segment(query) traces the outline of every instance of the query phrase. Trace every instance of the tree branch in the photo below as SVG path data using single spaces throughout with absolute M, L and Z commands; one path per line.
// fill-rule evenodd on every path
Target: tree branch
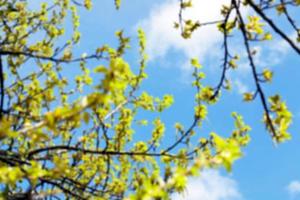
M 1 120 L 3 116 L 4 104 L 5 91 L 4 86 L 4 74 L 2 60 L 2 54 L 0 54 L 0 94 L 1 92 L 0 99 L 0 120 Z
M 299 55 L 300 53 L 300 49 L 285 33 L 277 27 L 273 21 L 265 15 L 265 14 L 252 0 L 248 0 L 247 2 L 256 12 L 259 15 L 269 24 L 271 28 L 287 42 Z
M 272 136 L 275 137 L 276 135 L 276 131 L 270 116 L 270 113 L 267 105 L 267 101 L 263 91 L 259 82 L 258 76 L 252 55 L 250 48 L 250 46 L 247 35 L 247 30 L 246 30 L 244 21 L 240 12 L 238 4 L 236 1 L 237 0 L 233 0 L 233 3 L 236 9 L 236 10 L 241 26 L 240 25 L 241 30 L 244 40 L 244 45 L 245 45 L 248 57 L 252 71 L 253 76 L 257 90 L 257 92 L 259 95 L 265 112 L 267 123 L 270 127 L 271 133 L 272 131 Z

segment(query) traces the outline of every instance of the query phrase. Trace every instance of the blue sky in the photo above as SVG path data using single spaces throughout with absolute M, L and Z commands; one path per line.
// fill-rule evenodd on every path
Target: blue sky
M 229 134 L 233 127 L 230 112 L 235 111 L 243 114 L 245 122 L 252 126 L 251 135 L 252 141 L 244 150 L 244 157 L 235 163 L 232 173 L 228 174 L 224 170 L 214 171 L 207 170 L 202 173 L 202 178 L 191 179 L 188 185 L 188 190 L 184 197 L 174 196 L 175 200 L 181 199 L 194 200 L 198 199 L 207 200 L 233 200 L 237 199 L 250 200 L 261 200 L 270 199 L 274 200 L 295 199 L 300 199 L 300 147 L 299 143 L 300 97 L 296 91 L 300 83 L 299 56 L 289 49 L 283 41 L 276 37 L 274 40 L 261 46 L 254 45 L 258 53 L 257 62 L 261 68 L 268 67 L 274 70 L 275 75 L 272 83 L 263 87 L 268 95 L 280 92 L 294 116 L 291 132 L 294 139 L 276 147 L 273 146 L 272 142 L 261 121 L 262 107 L 258 99 L 251 103 L 243 103 L 241 93 L 253 90 L 253 82 L 246 60 L 242 58 L 240 63 L 241 68 L 230 75 L 233 82 L 233 91 L 223 93 L 221 100 L 217 105 L 209 107 L 209 115 L 203 129 L 203 135 L 213 131 L 224 135 Z M 216 85 L 221 73 L 220 64 L 220 56 L 222 39 L 214 27 L 204 28 L 197 32 L 191 40 L 185 41 L 180 38 L 179 33 L 172 29 L 172 22 L 176 20 L 178 7 L 175 0 L 123 0 L 120 11 L 115 11 L 112 0 L 94 1 L 94 9 L 90 12 L 80 10 L 82 39 L 78 47 L 78 51 L 91 52 L 98 46 L 102 44 L 117 44 L 113 33 L 117 30 L 124 29 L 125 33 L 132 37 L 132 48 L 126 56 L 127 60 L 133 66 L 137 65 L 136 33 L 137 27 L 144 27 L 148 40 L 148 51 L 150 58 L 147 69 L 148 78 L 143 85 L 144 89 L 155 95 L 161 96 L 166 93 L 173 94 L 176 103 L 169 110 L 162 114 L 162 118 L 167 124 L 167 133 L 177 120 L 187 125 L 192 119 L 194 90 L 190 85 L 191 76 L 188 63 L 190 57 L 197 57 L 204 66 L 207 74 L 207 82 Z M 227 0 L 214 0 L 208 1 L 196 0 L 195 10 L 191 10 L 191 17 L 198 17 L 202 21 L 220 19 L 218 7 Z M 238 37 L 231 42 L 233 51 L 242 52 L 241 39 Z M 244 14 L 251 12 L 245 8 Z M 294 32 L 290 31 L 291 38 Z M 288 29 L 283 24 L 283 28 Z

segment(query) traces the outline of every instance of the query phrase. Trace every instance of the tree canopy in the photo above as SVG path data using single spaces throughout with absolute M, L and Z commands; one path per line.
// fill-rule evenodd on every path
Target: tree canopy
M 300 31 L 295 20 L 289 10 L 299 9 L 300 0 L 231 0 L 220 9 L 223 19 L 211 22 L 185 18 L 185 15 L 193 5 L 193 0 L 178 0 L 178 19 L 174 19 L 174 30 L 187 40 L 204 26 L 216 26 L 223 35 L 223 49 L 222 71 L 219 82 L 214 85 L 204 85 L 205 74 L 201 62 L 196 58 L 190 58 L 194 80 L 192 86 L 195 91 L 194 108 L 189 125 L 185 127 L 179 122 L 174 125 L 173 138 L 165 137 L 165 123 L 159 116 L 166 109 L 172 109 L 173 97 L 170 93 L 160 97 L 152 96 L 140 86 L 147 75 L 147 39 L 143 30 L 138 28 L 139 62 L 138 66 L 131 66 L 124 56 L 125 52 L 129 51 L 130 39 L 123 31 L 116 31 L 117 46 L 100 45 L 94 49 L 82 49 L 81 55 L 73 51 L 81 39 L 78 9 L 90 10 L 93 6 L 93 0 L 60 0 L 44 1 L 37 7 L 24 0 L 0 0 L 0 94 L 0 190 L 2 199 L 166 199 L 170 199 L 171 193 L 184 191 L 188 177 L 199 175 L 201 169 L 223 167 L 230 172 L 234 161 L 242 156 L 242 149 L 250 140 L 249 132 L 251 128 L 243 121 L 243 117 L 236 112 L 232 113 L 234 131 L 224 136 L 212 132 L 206 137 L 199 134 L 208 112 L 207 106 L 222 103 L 221 91 L 231 89 L 229 73 L 239 67 L 237 63 L 240 55 L 232 55 L 229 44 L 232 37 L 238 37 L 243 44 L 252 73 L 255 90 L 251 93 L 243 93 L 244 102 L 261 101 L 263 113 L 262 120 L 274 143 L 280 143 L 292 138 L 288 130 L 292 120 L 292 114 L 279 94 L 268 96 L 264 93 L 263 85 L 272 82 L 273 73 L 270 69 L 258 70 L 255 61 L 255 54 L 251 43 L 262 43 L 267 40 L 271 40 L 274 34 L 280 36 L 296 54 L 300 54 Z M 294 30 L 296 38 L 292 37 L 276 23 L 276 19 L 282 19 Z M 152 111 L 157 118 L 150 121 L 141 114 Z M 68 74 L 67 67 L 72 67 L 77 74 L 74 78 Z M 115 9 L 122 9 L 121 0 L 115 0 Z M 246 15 L 241 11 L 246 7 L 252 11 Z M 144 133 L 143 139 L 138 134 L 142 129 Z M 131 4 L 124 0 L 123 4 Z

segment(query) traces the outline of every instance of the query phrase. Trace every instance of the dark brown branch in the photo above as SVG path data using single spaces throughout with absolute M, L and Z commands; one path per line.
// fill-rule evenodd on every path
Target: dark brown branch
M 1 92 L 0 97 L 0 120 L 1 120 L 3 116 L 4 102 L 5 93 L 4 84 L 4 73 L 2 61 L 2 56 L 0 53 L 0 94 Z
M 299 55 L 300 53 L 300 48 L 284 33 L 281 29 L 277 27 L 273 21 L 265 15 L 265 14 L 262 10 L 262 9 L 257 6 L 252 0 L 248 0 L 249 5 L 255 10 L 257 14 L 261 16 L 270 26 L 273 30 L 285 40 Z
M 71 196 L 77 198 L 75 199 L 83 200 L 87 200 L 87 199 L 83 197 L 68 189 L 62 186 L 61 184 L 54 181 L 49 180 L 44 178 L 40 178 L 41 181 L 54 186 L 60 189 L 67 194 Z
M 224 42 L 223 44 L 224 52 L 224 61 L 222 67 L 222 74 L 218 85 L 217 86 L 213 95 L 211 98 L 211 100 L 215 99 L 218 96 L 226 78 L 226 74 L 228 67 L 228 59 L 229 55 L 228 44 L 228 35 L 226 25 L 228 22 L 229 17 L 232 10 L 232 5 L 231 5 L 229 10 L 226 16 L 223 24 L 224 24 L 223 38 Z
M 32 58 L 38 59 L 51 61 L 57 63 L 69 63 L 80 62 L 85 60 L 96 59 L 108 59 L 101 54 L 99 55 L 94 54 L 86 57 L 84 58 L 77 58 L 69 60 L 64 59 L 60 58 L 57 58 L 49 56 L 37 55 L 30 52 L 16 52 L 4 50 L 5 51 L 0 51 L 1 56 L 2 55 L 19 56 L 21 55 L 26 56 Z
M 169 155 L 165 153 L 167 153 L 174 149 L 177 146 L 191 133 L 196 126 L 200 119 L 195 117 L 194 121 L 190 127 L 177 141 L 167 148 L 161 153 L 164 155 Z
M 240 27 L 244 40 L 244 45 L 245 45 L 248 57 L 252 71 L 253 76 L 257 90 L 258 95 L 259 94 L 265 113 L 266 117 L 266 121 L 267 125 L 269 125 L 273 137 L 277 136 L 276 135 L 276 130 L 271 119 L 270 113 L 267 105 L 267 101 L 264 93 L 261 87 L 259 80 L 258 75 L 254 61 L 253 56 L 251 52 L 250 46 L 247 35 L 247 30 L 246 30 L 244 21 L 240 12 L 240 9 L 238 3 L 237 4 L 236 0 L 233 0 L 233 3 L 236 9 L 236 10 L 239 20 L 241 26 Z
M 152 153 L 138 152 L 134 152 L 110 151 L 99 151 L 95 150 L 85 149 L 78 147 L 62 145 L 58 145 L 58 146 L 47 147 L 39 149 L 34 150 L 28 153 L 28 158 L 31 159 L 34 155 L 45 152 L 55 151 L 62 150 L 80 152 L 90 154 L 107 155 L 111 155 L 120 156 L 124 155 L 131 156 L 145 156 L 158 157 L 165 156 L 175 158 L 177 157 L 174 155 L 162 153 Z
M 286 15 L 286 17 L 288 21 L 297 33 L 298 30 L 298 27 L 297 27 L 295 22 L 290 15 L 285 6 L 283 10 L 285 17 Z M 284 2 L 285 4 L 284 0 L 280 0 L 281 4 L 281 5 L 285 5 Z

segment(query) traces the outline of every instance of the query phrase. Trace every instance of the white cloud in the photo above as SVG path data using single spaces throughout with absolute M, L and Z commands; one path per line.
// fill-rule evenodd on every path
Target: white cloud
M 190 180 L 187 186 L 186 191 L 182 194 L 177 194 L 173 196 L 172 200 L 200 200 L 198 199 L 205 200 L 239 200 L 243 198 L 238 189 L 236 181 L 228 177 L 222 176 L 218 171 L 212 170 L 204 170 L 199 178 L 195 178 Z
M 138 25 L 143 27 L 146 31 L 148 44 L 148 52 L 151 59 L 163 57 L 170 51 L 181 51 L 187 59 L 193 57 L 197 57 L 201 60 L 208 56 L 214 55 L 220 48 L 220 43 L 217 47 L 217 44 L 223 39 L 221 34 L 214 25 L 202 27 L 194 33 L 191 39 L 186 40 L 181 37 L 179 32 L 173 28 L 174 23 L 178 18 L 179 6 L 177 0 L 168 0 L 154 8 L 148 18 L 139 22 Z M 184 12 L 184 17 L 204 22 L 219 20 L 221 19 L 220 10 L 222 4 L 226 4 L 230 0 L 212 0 L 208 1 L 198 0 L 193 0 L 194 7 Z
M 293 198 L 299 195 L 300 195 L 300 181 L 291 181 L 287 187 L 287 190 L 291 197 Z
M 258 72 L 265 68 L 268 68 L 272 70 L 281 65 L 288 54 L 291 50 L 290 46 L 282 39 L 270 41 L 259 46 L 253 46 L 252 49 L 255 53 L 254 60 L 255 64 L 258 68 Z M 233 52 L 242 52 L 239 54 L 241 58 L 238 62 L 238 69 L 233 73 L 228 74 L 229 79 L 233 82 L 233 91 L 237 92 L 237 93 L 241 94 L 245 92 L 249 92 L 249 88 L 251 88 L 252 84 L 250 86 L 249 81 L 252 77 L 252 71 L 249 62 L 247 54 L 245 51 L 243 46 L 236 44 L 233 48 Z M 291 37 L 295 34 L 291 34 Z
M 232 83 L 234 83 L 234 87 L 236 91 L 240 94 L 242 94 L 249 91 L 249 89 L 247 85 L 240 80 L 238 79 L 237 79 Z
M 201 63 L 207 62 L 213 72 L 220 62 L 223 55 L 222 48 L 223 35 L 217 29 L 216 25 L 204 26 L 194 32 L 191 39 L 186 40 L 181 37 L 179 31 L 173 28 L 174 22 L 177 21 L 179 9 L 178 0 L 166 0 L 161 3 L 154 6 L 148 17 L 138 22 L 137 26 L 141 27 L 145 30 L 147 37 L 147 50 L 151 61 L 160 58 L 159 61 L 166 60 L 165 56 L 173 52 L 180 54 L 179 58 L 173 57 L 171 61 L 162 62 L 169 66 L 178 65 L 182 71 L 183 80 L 189 76 L 191 68 L 188 60 L 193 57 L 197 57 Z M 228 72 L 228 78 L 234 83 L 234 91 L 241 93 L 245 92 L 250 86 L 246 84 L 252 77 L 251 70 L 245 49 L 241 38 L 237 33 L 230 41 L 231 55 L 238 53 L 242 59 L 238 62 L 239 66 L 234 75 Z M 281 39 L 275 39 L 272 41 L 264 43 L 259 46 L 252 46 L 256 50 L 255 63 L 260 69 L 265 68 L 271 68 L 280 64 L 289 51 L 290 47 Z M 198 0 L 193 0 L 193 8 L 189 9 L 184 12 L 184 18 L 189 19 L 198 20 L 202 22 L 214 21 L 222 19 L 220 12 L 221 6 L 225 4 L 229 4 L 231 0 L 212 0 L 208 1 Z M 242 13 L 244 16 L 250 14 L 251 10 L 247 8 L 243 7 Z M 294 34 L 291 34 L 291 38 L 294 38 Z
M 291 46 L 283 39 L 279 38 L 281 39 L 274 39 L 270 44 L 265 47 L 266 54 L 267 55 L 259 59 L 262 61 L 259 64 L 270 67 L 275 66 L 282 63 L 282 61 L 292 50 Z M 294 32 L 288 35 L 297 45 L 296 39 L 298 33 Z
M 256 52 L 254 58 L 255 65 L 261 68 L 271 68 L 275 67 L 280 64 L 281 64 L 284 59 L 292 49 L 286 41 L 280 38 L 269 41 L 268 41 L 258 46 L 257 45 L 252 47 L 252 50 Z M 249 64 L 248 56 L 244 48 L 246 47 L 237 44 L 233 46 L 234 52 L 243 52 L 241 53 L 240 54 L 241 60 L 239 63 L 239 67 L 237 71 L 239 72 L 239 75 L 247 75 L 248 77 L 248 73 L 251 72 L 251 68 Z M 295 38 L 297 33 L 293 33 L 288 36 L 291 38 Z M 237 43 L 237 41 L 234 42 Z

